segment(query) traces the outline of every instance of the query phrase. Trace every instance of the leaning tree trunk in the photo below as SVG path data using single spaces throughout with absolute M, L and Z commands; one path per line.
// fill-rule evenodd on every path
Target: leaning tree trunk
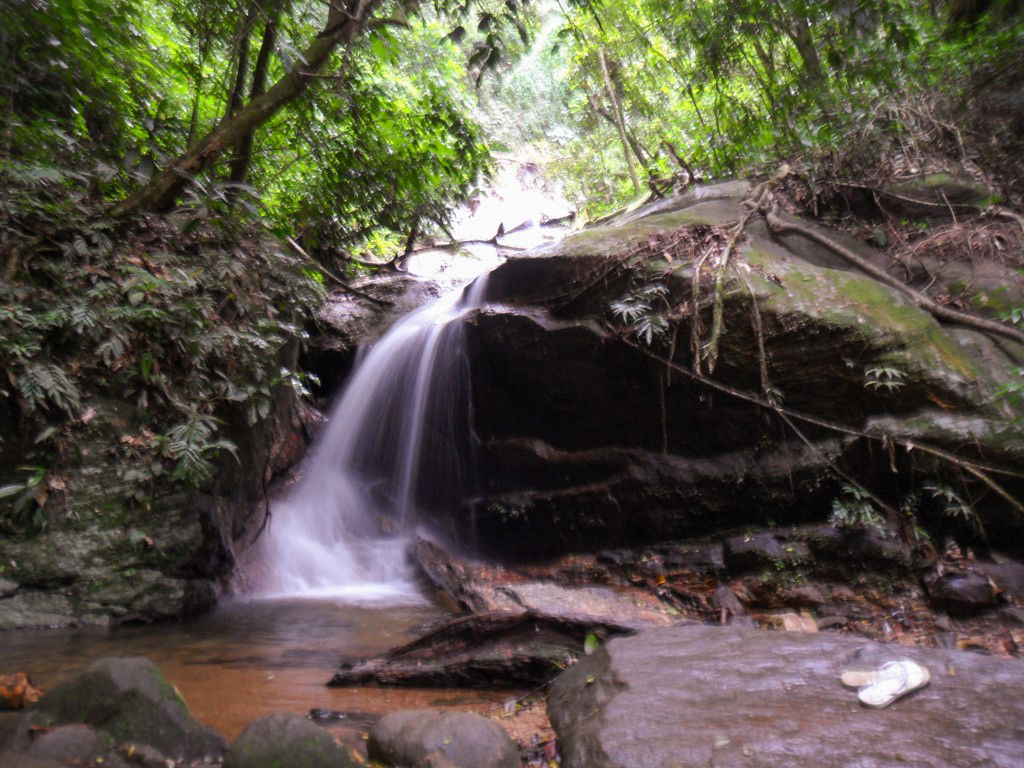
M 625 158 L 635 193 L 639 194 L 641 188 L 634 162 L 630 150 L 623 109 L 612 82 L 604 51 L 599 48 L 598 53 L 604 84 L 613 108 L 616 124 L 622 145 Z
M 272 50 L 276 42 L 276 34 L 282 7 L 278 1 L 274 5 L 266 22 L 262 40 L 253 72 L 249 101 L 253 101 L 264 93 Z M 255 128 L 244 134 L 238 143 L 230 169 L 230 181 L 239 184 L 244 182 L 247 174 L 254 145 Z
M 303 53 L 298 64 L 277 81 L 270 89 L 239 110 L 235 115 L 223 121 L 195 146 L 182 154 L 148 183 L 113 207 L 112 215 L 121 216 L 144 212 L 162 212 L 171 209 L 188 183 L 215 162 L 225 150 L 235 147 L 245 136 L 267 121 L 283 107 L 302 94 L 336 48 L 343 43 L 350 44 L 382 0 L 345 0 L 344 5 L 337 1 L 331 4 L 325 28 Z

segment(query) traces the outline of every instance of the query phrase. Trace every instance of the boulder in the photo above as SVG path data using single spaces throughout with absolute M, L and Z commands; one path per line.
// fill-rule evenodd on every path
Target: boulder
M 106 751 L 109 745 L 110 739 L 91 727 L 83 724 L 70 724 L 56 727 L 42 734 L 33 740 L 26 753 L 35 757 L 64 762 L 77 762 L 85 764 L 91 763 Z
M 717 768 L 800 768 L 811 765 L 828 768 L 908 766 L 934 768 L 958 765 L 1019 766 L 1024 747 L 1024 667 L 1019 662 L 961 651 L 887 646 L 836 634 L 782 633 L 730 627 L 691 626 L 648 630 L 631 637 L 615 638 L 565 672 L 553 685 L 547 704 L 566 768 L 660 768 L 713 765 Z M 855 691 L 843 688 L 838 677 L 845 668 L 872 666 L 897 658 L 911 658 L 931 671 L 931 684 L 880 711 L 859 705 Z
M 192 719 L 183 700 L 152 662 L 144 658 L 108 658 L 97 661 L 45 695 L 0 736 L 0 748 L 31 749 L 37 741 L 31 738 L 34 725 L 54 726 L 75 723 L 87 724 L 115 743 L 133 742 L 148 745 L 175 760 L 196 760 L 206 757 L 220 757 L 228 746 L 218 734 Z
M 978 613 L 992 607 L 996 600 L 996 592 L 988 576 L 974 571 L 969 571 L 961 573 L 951 572 L 933 574 L 924 581 L 930 603 L 936 608 L 956 616 L 965 616 Z
M 370 758 L 392 768 L 520 768 L 519 749 L 498 724 L 478 714 L 422 709 L 392 712 L 381 718 L 370 731 L 367 747 Z
M 0 768 L 66 768 L 66 763 L 21 753 L 6 753 L 0 752 Z
M 232 745 L 224 760 L 224 768 L 355 768 L 360 765 L 346 748 L 337 744 L 328 733 L 309 720 L 295 713 L 280 712 L 268 715 L 249 724 Z
M 757 216 L 750 220 L 722 284 L 723 329 L 715 372 L 697 377 L 690 341 L 696 303 L 705 343 L 710 326 L 714 269 L 707 265 L 695 276 L 695 262 L 716 236 L 723 243 L 742 216 L 749 184 L 706 186 L 609 219 L 553 245 L 510 258 L 488 276 L 486 305 L 465 318 L 480 488 L 454 516 L 447 507 L 432 516 L 435 526 L 470 550 L 509 561 L 533 561 L 564 553 L 642 545 L 736 529 L 818 522 L 827 518 L 840 489 L 833 466 L 857 467 L 858 483 L 895 495 L 934 474 L 942 465 L 917 446 L 934 447 L 1013 470 L 1024 464 L 1024 442 L 1004 428 L 1017 413 L 1007 399 L 997 396 L 1024 352 L 1016 344 L 937 320 L 894 288 L 859 269 L 828 246 L 797 232 L 775 237 Z M 652 283 L 663 287 L 658 311 L 665 330 L 646 341 L 612 307 Z M 989 493 L 975 506 L 991 537 L 1021 548 L 1020 523 L 1004 500 Z M 848 236 L 805 222 L 812 230 L 881 269 L 903 274 L 890 257 Z M 770 387 L 778 394 L 801 433 L 752 399 L 760 398 L 762 361 Z M 868 557 L 897 558 L 899 546 L 865 542 Z M 896 371 L 897 386 L 880 386 L 877 370 Z M 893 441 L 916 449 L 879 450 Z

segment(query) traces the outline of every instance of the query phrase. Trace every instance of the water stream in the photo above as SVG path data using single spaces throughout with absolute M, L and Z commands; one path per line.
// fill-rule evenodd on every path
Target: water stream
M 405 563 L 403 531 L 415 520 L 418 507 L 442 508 L 455 503 L 472 482 L 471 469 L 464 455 L 469 438 L 468 382 L 460 317 L 481 304 L 487 276 L 481 276 L 464 291 L 455 290 L 403 318 L 363 356 L 330 414 L 328 423 L 304 469 L 302 482 L 287 498 L 275 505 L 258 555 L 261 571 L 255 593 L 264 596 L 329 596 L 358 599 L 416 600 L 416 593 Z
M 465 352 L 463 316 L 480 306 L 485 296 L 488 271 L 502 261 L 492 246 L 476 247 L 469 256 L 454 261 L 440 253 L 424 252 L 411 266 L 414 270 L 432 266 L 455 278 L 455 287 L 435 301 L 404 317 L 361 357 L 330 414 L 328 422 L 304 468 L 301 483 L 288 497 L 276 503 L 254 560 L 260 564 L 250 592 L 263 597 L 328 596 L 354 600 L 414 601 L 418 597 L 406 564 L 404 535 L 424 510 L 436 514 L 455 509 L 474 488 L 468 365 Z M 546 210 L 562 216 L 567 210 L 565 200 L 539 188 L 537 167 L 512 163 L 492 183 L 491 192 L 458 214 L 453 232 L 460 239 L 490 239 L 500 228 L 511 233 L 501 243 L 526 249 L 562 237 L 565 229 L 541 227 Z

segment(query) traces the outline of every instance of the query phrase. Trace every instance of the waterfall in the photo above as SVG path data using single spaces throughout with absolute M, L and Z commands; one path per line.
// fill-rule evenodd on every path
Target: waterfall
M 404 317 L 360 358 L 306 464 L 301 484 L 284 500 L 275 504 L 261 546 L 262 574 L 258 591 L 263 596 L 335 596 L 366 600 L 414 598 L 416 593 L 406 566 L 404 533 L 419 509 L 451 510 L 471 482 L 468 375 L 461 318 L 482 302 L 487 275 L 479 277 L 464 291 L 454 291 Z
M 463 499 L 475 495 L 468 368 L 461 317 L 482 304 L 487 278 L 482 274 L 463 291 L 454 290 L 397 322 L 372 348 L 362 353 L 305 465 L 299 487 L 272 506 L 272 514 L 255 552 L 245 591 L 256 596 L 316 596 L 388 601 L 420 599 L 406 562 L 404 535 L 423 512 L 435 518 L 453 513 Z M 560 218 L 572 211 L 559 190 L 548 190 L 534 163 L 504 157 L 486 195 L 459 213 L 453 226 L 456 239 L 488 239 L 503 231 L 501 247 L 523 250 L 559 240 L 565 233 L 565 227 L 544 227 L 542 220 Z M 456 252 L 444 249 L 419 253 L 407 265 L 412 274 L 451 277 L 465 282 L 502 262 L 498 247 L 474 245 Z

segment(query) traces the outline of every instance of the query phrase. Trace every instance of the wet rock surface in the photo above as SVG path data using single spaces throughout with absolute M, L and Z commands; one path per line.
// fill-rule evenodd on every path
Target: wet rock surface
M 760 406 L 694 379 L 690 340 L 694 282 L 707 298 L 713 270 L 694 276 L 693 261 L 703 244 L 687 240 L 704 227 L 727 233 L 742 215 L 749 184 L 732 183 L 702 187 L 615 217 L 549 247 L 509 259 L 489 276 L 488 305 L 467 318 L 481 493 L 466 503 L 454 519 L 437 518 L 438 528 L 467 547 L 506 561 L 537 560 L 561 554 L 696 536 L 727 528 L 804 523 L 826 518 L 840 489 L 831 466 L 856 466 L 861 482 L 884 489 L 915 471 L 934 472 L 937 464 L 923 465 L 902 448 L 884 458 L 878 444 L 802 422 L 805 441 Z M 858 270 L 832 250 L 798 233 L 775 238 L 761 221 L 750 222 L 724 286 L 724 328 L 714 382 L 741 392 L 758 392 L 759 346 L 751 319 L 756 303 L 768 380 L 790 410 L 852 430 L 959 451 L 1014 469 L 1024 462 L 1020 440 L 1006 436 L 1006 401 L 993 397 L 1020 352 L 973 331 L 940 323 L 891 287 Z M 648 347 L 612 313 L 611 304 L 654 280 L 664 285 L 668 330 Z M 976 505 L 991 537 L 1015 543 L 1017 526 L 1003 503 L 992 498 Z M 878 267 L 900 273 L 900 265 L 853 238 L 818 227 L 816 231 Z M 872 368 L 898 368 L 902 384 L 890 391 L 869 385 Z M 773 557 L 768 551 L 737 552 L 753 566 Z M 703 302 L 701 328 L 710 327 L 710 301 Z
M 907 766 L 937 768 L 956 765 L 1019 766 L 1024 758 L 1024 668 L 1018 662 L 962 652 L 881 645 L 834 634 L 779 633 L 729 627 L 682 627 L 648 630 L 632 637 L 616 638 L 560 676 L 549 695 L 549 714 L 558 734 L 564 768 L 667 768 L 689 766 L 801 768 L 812 765 L 830 768 Z M 929 667 L 932 684 L 879 711 L 858 704 L 855 691 L 843 688 L 838 675 L 849 666 L 873 666 L 895 658 L 908 658 Z
M 54 727 L 69 724 L 85 724 L 113 743 L 137 743 L 148 746 L 175 760 L 196 760 L 208 757 L 220 757 L 228 746 L 218 734 L 192 719 L 183 700 L 150 660 L 142 658 L 109 658 L 95 662 L 63 684 L 49 692 L 17 718 L 5 722 L 0 730 L 0 752 L 31 752 L 41 748 L 37 736 Z M 76 731 L 74 743 L 84 742 Z
M 347 749 L 336 744 L 330 735 L 302 716 L 292 713 L 275 713 L 254 721 L 238 737 L 224 759 L 223 768 L 354 768 L 359 764 Z
M 403 710 L 386 715 L 374 725 L 369 734 L 368 751 L 371 759 L 393 768 L 520 768 L 519 749 L 501 727 L 491 720 L 475 714 L 424 710 Z
M 443 287 L 436 282 L 404 273 L 383 271 L 352 282 L 355 292 L 336 291 L 317 315 L 319 330 L 312 334 L 303 353 L 302 363 L 305 368 L 315 374 L 320 380 L 318 391 L 327 397 L 335 392 L 351 370 L 358 348 L 373 344 L 400 318 L 440 296 Z

